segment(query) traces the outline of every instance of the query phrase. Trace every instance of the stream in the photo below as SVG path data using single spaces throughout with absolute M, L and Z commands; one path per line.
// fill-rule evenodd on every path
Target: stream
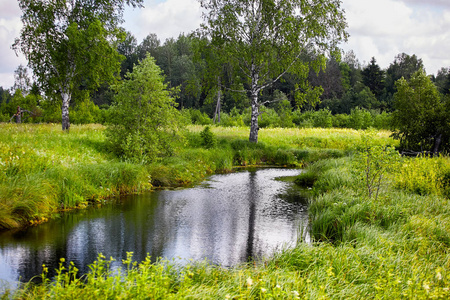
M 28 281 L 35 276 L 41 274 L 43 263 L 51 271 L 58 267 L 60 258 L 65 258 L 66 262 L 72 261 L 82 274 L 89 271 L 88 265 L 95 261 L 100 252 L 108 259 L 114 257 L 113 267 L 120 267 L 128 252 L 133 252 L 133 260 L 142 261 L 149 254 L 153 261 L 160 257 L 174 259 L 179 263 L 184 264 L 191 260 L 197 261 L 206 260 L 214 264 L 228 267 L 254 259 L 266 258 L 284 247 L 293 247 L 300 238 L 308 240 L 308 236 L 301 236 L 307 223 L 307 198 L 302 197 L 293 184 L 277 178 L 297 175 L 302 171 L 298 169 L 264 168 L 265 169 L 244 170 L 229 174 L 211 176 L 201 184 L 193 188 L 156 191 L 143 194 L 120 197 L 100 207 L 62 214 L 58 218 L 41 225 L 20 230 L 0 233 L 0 291 L 5 288 L 15 289 L 19 282 Z M 56 273 L 50 272 L 50 277 Z

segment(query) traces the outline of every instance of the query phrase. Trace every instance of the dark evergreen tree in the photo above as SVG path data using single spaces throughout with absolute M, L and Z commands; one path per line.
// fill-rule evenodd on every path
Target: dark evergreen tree
M 450 68 L 441 68 L 438 72 L 436 78 L 435 76 L 434 81 L 440 93 L 446 95 L 450 94 Z
M 138 63 L 137 43 L 137 39 L 128 31 L 124 40 L 119 43 L 117 49 L 118 53 L 125 57 L 121 64 L 121 78 L 124 78 L 125 74 L 133 71 L 133 66 Z
M 371 91 L 378 99 L 380 97 L 383 91 L 384 87 L 384 73 L 376 62 L 376 60 L 373 56 L 372 58 L 369 65 L 364 68 L 361 73 L 362 77 L 362 81 Z

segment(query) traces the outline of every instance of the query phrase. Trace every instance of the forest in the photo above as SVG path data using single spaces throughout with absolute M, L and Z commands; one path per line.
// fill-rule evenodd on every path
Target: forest
M 393 119 L 397 107 L 393 98 L 397 91 L 396 82 L 402 78 L 408 81 L 417 72 L 425 69 L 422 60 L 415 55 L 398 54 L 387 69 L 381 69 L 374 57 L 367 65 L 363 65 L 351 51 L 337 57 L 327 58 L 325 68 L 317 72 L 311 68 L 308 73 L 306 81 L 320 92 L 301 104 L 296 98 L 301 80 L 288 73 L 261 94 L 262 101 L 267 104 L 262 106 L 259 118 L 259 127 L 312 128 L 310 127 L 366 129 L 371 127 L 379 129 L 395 130 L 399 128 L 401 121 Z M 244 89 L 238 74 L 232 74 L 227 64 L 220 65 L 221 93 L 218 100 L 218 87 L 208 79 L 207 61 L 200 55 L 198 47 L 204 47 L 204 41 L 194 35 L 180 35 L 177 39 L 171 38 L 162 43 L 155 34 L 150 34 L 139 44 L 134 36 L 128 32 L 124 41 L 118 44 L 117 50 L 123 57 L 120 68 L 120 78 L 124 80 L 127 73 L 133 71 L 133 67 L 143 60 L 148 52 L 155 59 L 156 65 L 161 69 L 167 87 L 179 89 L 175 98 L 178 108 L 189 123 L 201 125 L 215 124 L 221 126 L 250 126 L 250 99 L 247 94 L 239 91 Z M 17 113 L 17 105 L 27 110 L 23 115 L 22 122 L 31 123 L 61 123 L 61 110 L 57 100 L 44 95 L 32 81 L 25 67 L 19 66 L 15 73 L 15 86 L 11 89 L 0 88 L 0 119 L 4 122 L 16 120 L 10 118 Z M 87 124 L 92 123 L 107 124 L 110 120 L 110 108 L 114 103 L 115 92 L 108 84 L 102 84 L 97 91 L 90 92 L 83 89 L 83 84 L 78 88 L 70 107 L 71 122 L 75 124 Z M 446 110 L 450 92 L 450 68 L 444 67 L 435 75 L 426 75 L 440 96 L 435 105 L 436 113 L 441 113 L 442 124 L 448 123 Z M 446 132 L 443 147 L 448 142 Z M 432 146 L 420 150 L 432 151 Z

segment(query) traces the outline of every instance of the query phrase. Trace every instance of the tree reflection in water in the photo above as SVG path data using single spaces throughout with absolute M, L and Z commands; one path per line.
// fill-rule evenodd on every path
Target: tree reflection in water
M 68 261 L 73 261 L 82 274 L 88 271 L 87 265 L 93 262 L 99 253 L 116 259 L 112 266 L 119 267 L 127 252 L 133 252 L 133 258 L 141 262 L 148 254 L 154 259 L 161 257 L 170 259 L 179 257 L 183 263 L 189 260 L 205 260 L 224 266 L 232 266 L 255 257 L 267 257 L 282 246 L 295 245 L 300 228 L 307 221 L 306 201 L 300 198 L 296 201 L 286 201 L 282 195 L 288 192 L 289 184 L 274 179 L 281 176 L 293 176 L 299 174 L 301 170 L 285 169 L 260 169 L 251 171 L 245 171 L 224 175 L 215 175 L 198 187 L 188 189 L 159 191 L 141 195 L 123 197 L 112 203 L 100 208 L 65 214 L 59 219 L 23 231 L 7 232 L 0 235 L 0 281 L 5 281 L 11 284 L 19 280 L 26 281 L 42 272 L 43 263 L 52 271 L 58 266 L 59 259 L 63 257 Z

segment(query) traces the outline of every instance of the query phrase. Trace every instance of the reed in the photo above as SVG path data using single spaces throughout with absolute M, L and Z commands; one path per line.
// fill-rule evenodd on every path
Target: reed
M 101 142 L 91 145 L 91 156 L 99 161 L 95 164 L 76 163 L 66 158 L 55 158 L 58 167 L 43 160 L 45 172 L 67 173 L 68 168 L 74 168 L 86 182 L 90 182 L 93 190 L 110 182 L 121 182 L 129 177 L 129 185 L 139 189 L 134 183 L 148 182 L 150 174 L 153 185 L 157 178 L 168 185 L 192 183 L 214 172 L 231 169 L 238 161 L 246 163 L 267 161 L 280 155 L 280 160 L 288 161 L 295 158 L 295 163 L 309 166 L 299 183 L 304 181 L 312 185 L 313 197 L 309 207 L 312 244 L 300 242 L 297 247 L 280 251 L 272 257 L 230 268 L 222 268 L 203 261 L 182 266 L 177 260 L 151 262 L 150 257 L 141 262 L 133 262 L 130 255 L 122 268 L 112 270 L 110 261 L 101 256 L 91 267 L 91 272 L 78 280 L 74 268 L 60 269 L 56 280 L 35 286 L 30 283 L 9 297 L 20 299 L 37 299 L 48 298 L 71 299 L 76 295 L 78 299 L 118 298 L 203 299 L 448 299 L 450 295 L 450 244 L 449 161 L 447 157 L 429 158 L 402 158 L 397 169 L 391 170 L 377 197 L 369 197 L 364 188 L 364 169 L 357 159 L 355 143 L 360 142 L 360 132 L 348 130 L 267 129 L 260 132 L 261 144 L 251 146 L 244 141 L 249 131 L 245 128 L 210 128 L 218 143 L 209 149 L 202 148 L 200 141 L 201 126 L 192 126 L 188 140 L 188 147 L 174 156 L 142 168 L 112 159 L 100 148 Z M 386 132 L 377 132 L 374 145 L 395 145 Z M 15 188 L 24 187 L 28 184 L 12 180 L 17 175 L 6 175 L 2 182 Z M 76 184 L 72 189 L 85 197 Z M 46 175 L 48 183 L 57 176 Z M 299 148 L 299 142 L 304 143 L 309 148 Z M 122 168 L 128 170 L 120 176 Z M 325 145 L 333 145 L 323 149 L 319 149 Z M 46 189 L 45 183 L 38 189 Z M 99 180 L 102 176 L 110 179 Z M 39 179 L 29 176 L 29 180 Z

